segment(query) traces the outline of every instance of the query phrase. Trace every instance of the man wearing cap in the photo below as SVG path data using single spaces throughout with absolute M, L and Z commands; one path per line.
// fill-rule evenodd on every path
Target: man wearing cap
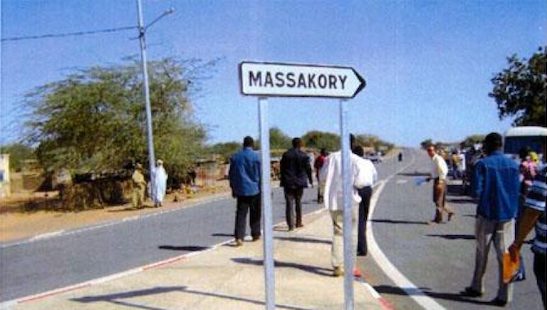
M 146 187 L 146 182 L 143 175 L 142 170 L 142 166 L 140 163 L 136 163 L 134 172 L 132 176 L 133 194 L 132 200 L 132 204 L 133 208 L 139 209 L 143 207 L 144 202 L 144 198 Z

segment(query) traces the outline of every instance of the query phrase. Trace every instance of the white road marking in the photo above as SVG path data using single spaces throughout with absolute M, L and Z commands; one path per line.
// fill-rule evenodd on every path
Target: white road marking
M 404 180 L 400 179 L 396 181 L 396 184 L 404 184 L 408 182 L 408 180 Z
M 380 248 L 375 239 L 371 222 L 371 225 L 367 225 L 367 234 L 369 237 L 369 250 L 373 258 L 383 271 L 396 285 L 402 289 L 421 306 L 425 309 L 446 309 L 432 298 L 428 296 L 400 272 L 389 260 Z M 413 155 L 411 163 L 407 165 L 384 180 L 379 182 L 379 186 L 374 191 L 370 205 L 371 219 L 372 217 L 377 203 L 384 186 L 398 173 L 404 170 L 414 163 L 415 159 Z

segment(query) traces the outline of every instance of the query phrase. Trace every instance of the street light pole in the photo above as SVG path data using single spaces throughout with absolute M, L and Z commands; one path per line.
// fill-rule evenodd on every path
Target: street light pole
M 145 102 L 146 117 L 147 139 L 149 161 L 150 183 L 151 189 L 153 189 L 155 184 L 154 173 L 153 173 L 155 166 L 154 141 L 153 143 L 152 119 L 150 99 L 148 78 L 145 33 L 146 30 L 144 24 L 142 11 L 141 0 L 137 0 L 138 22 L 139 37 L 141 54 L 141 59 L 144 85 L 143 86 L 144 90 Z

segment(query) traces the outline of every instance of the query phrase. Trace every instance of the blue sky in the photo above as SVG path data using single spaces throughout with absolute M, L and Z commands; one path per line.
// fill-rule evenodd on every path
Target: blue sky
M 458 141 L 472 134 L 483 134 L 493 131 L 503 132 L 510 126 L 511 120 L 499 121 L 495 102 L 487 94 L 492 89 L 491 78 L 506 67 L 506 57 L 514 53 L 527 58 L 542 45 L 546 45 L 547 2 L 543 0 L 502 1 L 243 1 L 142 0 L 146 24 L 170 7 L 175 8 L 175 13 L 164 18 L 152 27 L 147 34 L 149 59 L 174 56 L 207 60 L 222 57 L 222 61 L 215 67 L 211 78 L 205 82 L 202 94 L 194 99 L 195 117 L 209 128 L 209 142 L 238 141 L 245 135 L 258 136 L 257 99 L 239 94 L 238 65 L 243 60 L 340 65 L 354 68 L 367 80 L 367 87 L 349 102 L 350 114 L 349 125 L 351 132 L 373 134 L 400 145 L 415 146 L 429 137 L 436 141 Z M 140 55 L 136 30 L 106 34 L 10 42 L 1 42 L 1 72 L 0 145 L 14 140 L 21 136 L 24 112 L 21 106 L 23 94 L 42 84 L 61 79 L 75 68 L 121 63 L 123 57 Z M 136 0 L 1 0 L 1 38 L 103 29 L 136 25 Z M 338 100 L 332 99 L 270 98 L 269 103 L 270 125 L 278 127 L 291 136 L 299 136 L 312 129 L 339 132 Z

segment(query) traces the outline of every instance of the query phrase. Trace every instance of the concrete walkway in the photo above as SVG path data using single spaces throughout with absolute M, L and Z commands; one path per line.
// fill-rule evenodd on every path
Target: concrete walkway
M 264 270 L 262 265 L 263 241 L 245 241 L 243 247 L 235 247 L 230 243 L 222 244 L 207 250 L 183 255 L 169 260 L 93 281 L 15 301 L 1 307 L 8 309 L 143 309 L 151 310 L 172 309 L 265 309 Z M 305 227 L 289 233 L 284 225 L 274 227 L 274 255 L 275 261 L 276 309 L 344 309 L 344 298 L 343 277 L 333 278 L 330 262 L 330 249 L 332 226 L 328 212 L 324 210 L 306 216 L 304 220 Z M 355 279 L 355 309 L 384 309 L 381 299 L 363 279 Z

